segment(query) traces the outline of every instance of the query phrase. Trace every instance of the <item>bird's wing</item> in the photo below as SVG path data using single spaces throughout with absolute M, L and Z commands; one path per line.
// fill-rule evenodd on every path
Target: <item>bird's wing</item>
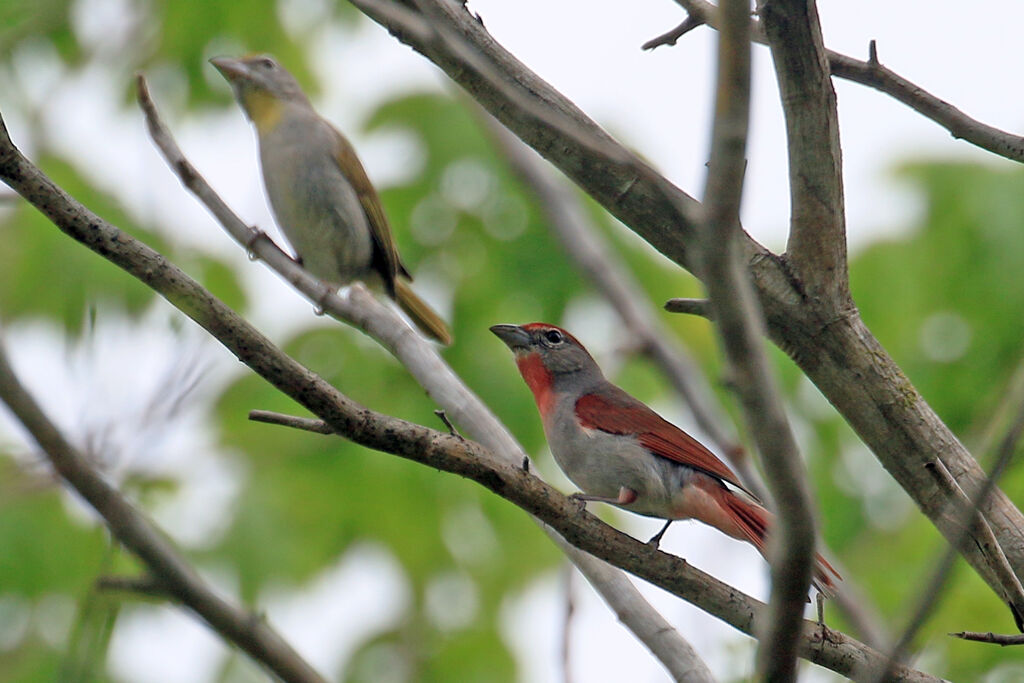
M 375 261 L 385 281 L 385 286 L 393 293 L 393 280 L 398 273 L 410 280 L 412 279 L 399 257 L 389 223 L 384 212 L 377 192 L 369 179 L 350 142 L 339 131 L 335 130 L 336 138 L 335 158 L 342 172 L 354 189 L 367 218 L 375 248 Z
M 641 445 L 654 454 L 696 469 L 745 491 L 733 472 L 718 458 L 695 439 L 679 428 L 664 419 L 647 406 L 615 386 L 613 391 L 602 394 L 587 394 L 577 400 L 575 407 L 576 416 L 581 426 L 614 434 L 636 436 Z

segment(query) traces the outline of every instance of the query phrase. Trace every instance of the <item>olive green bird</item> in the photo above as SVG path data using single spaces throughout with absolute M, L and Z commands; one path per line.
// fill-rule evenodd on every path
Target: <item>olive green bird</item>
M 349 141 L 315 111 L 294 77 L 269 56 L 259 55 L 236 59 L 220 57 L 210 60 L 231 85 L 236 98 L 257 131 L 264 184 L 275 219 L 307 271 L 336 287 L 358 280 L 385 291 L 427 336 L 448 345 L 452 339 L 446 322 L 409 288 L 410 275 L 400 260 L 392 234 L 377 193 Z

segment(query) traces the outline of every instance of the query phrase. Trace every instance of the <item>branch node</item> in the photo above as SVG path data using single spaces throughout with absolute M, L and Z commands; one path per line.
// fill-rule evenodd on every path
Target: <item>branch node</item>
M 248 259 L 252 262 L 259 260 L 259 256 L 255 249 L 255 245 L 262 237 L 266 237 L 269 239 L 265 232 L 256 226 L 250 226 L 250 236 L 244 245 Z
M 713 319 L 708 299 L 684 298 L 674 298 L 668 300 L 664 305 L 665 310 L 671 313 L 676 313 L 694 315 L 710 320 Z
M 880 65 L 877 52 L 877 45 L 876 40 L 872 39 L 869 43 L 869 52 L 868 63 L 870 67 L 875 68 L 879 67 Z
M 673 29 L 646 42 L 640 48 L 646 51 L 652 50 L 662 45 L 674 46 L 679 38 L 694 29 L 707 23 L 705 18 L 696 18 L 690 14 L 686 19 Z
M 442 422 L 447 428 L 450 435 L 459 438 L 460 440 L 464 440 L 460 433 L 457 430 L 449 419 L 444 409 L 438 409 L 433 411 L 434 413 Z

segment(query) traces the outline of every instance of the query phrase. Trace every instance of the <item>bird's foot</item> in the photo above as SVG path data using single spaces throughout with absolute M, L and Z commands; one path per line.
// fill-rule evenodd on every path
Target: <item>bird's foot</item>
M 615 505 L 627 505 L 633 502 L 637 499 L 637 493 L 631 489 L 622 486 L 619 491 L 618 496 L 614 498 L 601 496 L 591 495 L 579 492 L 570 495 L 569 497 L 575 500 L 583 502 L 602 502 Z
M 667 530 L 674 520 L 666 520 L 664 526 L 653 536 L 647 541 L 647 545 L 652 545 L 655 549 L 659 548 L 661 540 Z
M 827 598 L 822 592 L 817 591 L 815 598 L 817 613 L 817 624 L 820 629 L 820 634 L 821 642 L 840 642 L 833 635 L 833 631 L 827 627 L 824 621 L 824 605 Z

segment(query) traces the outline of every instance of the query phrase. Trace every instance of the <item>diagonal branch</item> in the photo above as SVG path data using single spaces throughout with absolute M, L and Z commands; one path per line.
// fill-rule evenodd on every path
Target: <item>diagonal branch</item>
M 845 216 L 837 107 L 814 0 L 758 0 L 758 10 L 775 66 L 786 124 L 791 210 L 787 255 L 807 295 L 838 311 L 850 306 L 846 253 Z
M 574 546 L 661 587 L 747 633 L 752 633 L 754 621 L 763 604 L 688 565 L 685 561 L 662 552 L 613 529 L 516 464 L 498 458 L 471 441 L 379 414 L 354 402 L 280 350 L 242 318 L 163 257 L 78 204 L 33 165 L 12 145 L 0 118 L 0 178 L 47 216 L 58 228 L 152 288 L 208 332 L 251 369 L 355 443 L 470 478 L 543 520 Z M 803 621 L 799 655 L 851 678 L 862 679 L 881 664 L 880 653 L 838 632 L 830 631 L 826 639 L 815 624 Z M 939 679 L 906 667 L 899 667 L 894 680 L 933 683 Z
M 1024 137 L 1006 132 L 972 118 L 953 105 L 935 96 L 881 64 L 878 59 L 875 41 L 871 40 L 869 47 L 869 60 L 862 61 L 831 51 L 827 52 L 832 75 L 871 87 L 890 96 L 948 130 L 954 138 L 964 140 L 980 148 L 1013 161 L 1024 162 Z
M 195 613 L 224 638 L 249 654 L 254 660 L 285 681 L 299 683 L 324 683 L 324 679 L 263 619 L 227 601 L 208 586 L 166 538 L 91 464 L 89 459 L 68 442 L 19 381 L 8 360 L 4 349 L 0 346 L 0 398 L 37 442 L 61 477 L 100 514 L 115 537 L 144 563 L 166 592 Z
M 990 152 L 1013 161 L 1024 162 L 1024 137 L 1006 132 L 972 118 L 956 107 L 932 94 L 881 64 L 878 59 L 875 41 L 869 43 L 869 60 L 862 61 L 831 50 L 825 51 L 832 76 L 837 77 L 871 87 L 890 96 L 948 130 L 954 138 L 964 140 Z M 687 12 L 687 19 L 678 27 L 645 43 L 642 49 L 652 49 L 661 45 L 674 45 L 679 38 L 691 29 L 701 25 L 718 28 L 718 8 L 706 0 L 676 0 Z M 751 31 L 754 42 L 764 43 L 765 39 L 760 22 L 751 20 Z
M 973 494 L 985 479 L 985 472 L 939 418 L 861 320 L 855 309 L 836 311 L 804 296 L 784 261 L 743 234 L 741 249 L 764 311 L 770 338 L 798 364 L 947 539 L 956 534 L 955 520 L 947 514 L 949 498 L 926 472 L 925 465 L 939 457 L 964 491 Z M 419 0 L 419 6 L 430 6 L 429 36 L 416 35 L 380 8 L 397 4 L 386 0 L 351 0 L 362 11 L 439 66 L 503 124 L 563 172 L 606 209 L 662 253 L 684 267 L 688 268 L 695 226 L 702 209 L 699 203 L 644 165 L 620 162 L 621 155 L 605 157 L 571 138 L 562 138 L 557 130 L 519 104 L 526 98 L 548 110 L 551 117 L 566 116 L 584 129 L 607 136 L 573 104 L 507 53 L 461 4 L 436 0 Z M 991 496 L 983 511 L 1016 574 L 1024 576 L 1024 514 L 998 489 Z M 963 554 L 980 576 L 1000 594 L 1006 593 L 985 555 L 973 548 Z M 486 74 L 475 66 L 481 59 L 492 66 Z M 487 79 L 496 72 L 500 76 L 502 88 Z M 461 50 L 452 49 L 449 43 L 456 40 L 465 44 Z
M 903 660 L 915 637 L 937 607 L 958 553 L 958 547 L 967 542 L 972 535 L 992 534 L 979 510 L 1006 470 L 1015 452 L 1016 446 L 1024 430 L 1024 407 L 1022 407 L 999 445 L 994 466 L 986 481 L 973 500 L 963 500 L 959 507 L 960 521 L 963 527 L 958 537 L 943 554 L 921 594 L 904 630 L 888 654 L 886 666 L 878 672 L 877 683 L 887 681 L 894 663 Z M 1007 576 L 1007 582 L 1016 583 L 1016 594 L 1005 598 L 1013 610 L 1018 630 L 1024 631 L 1024 610 L 1024 591 L 1011 570 L 994 539 L 989 549 L 998 554 L 999 566 Z M 936 466 L 934 473 L 954 488 L 955 484 L 947 473 Z
M 520 445 L 474 393 L 466 387 L 439 355 L 435 347 L 421 338 L 390 308 L 384 305 L 361 286 L 351 287 L 346 296 L 340 297 L 291 259 L 263 233 L 245 225 L 213 190 L 185 157 L 156 111 L 144 79 L 138 76 L 138 95 L 151 136 L 185 186 L 203 202 L 230 235 L 324 310 L 337 320 L 352 325 L 373 337 L 400 360 L 431 397 L 444 407 L 445 420 L 448 412 L 475 438 L 490 449 L 488 453 L 508 464 L 518 464 L 528 461 Z M 630 606 L 620 612 L 628 619 L 624 623 L 652 652 L 674 676 L 702 670 L 702 662 L 694 662 L 688 657 L 693 651 L 675 628 L 650 628 L 650 623 L 668 624 L 623 575 L 614 581 L 596 588 L 602 595 L 613 594 L 618 604 Z M 597 580 L 616 574 L 600 560 L 578 550 L 542 522 L 542 528 L 584 574 Z

